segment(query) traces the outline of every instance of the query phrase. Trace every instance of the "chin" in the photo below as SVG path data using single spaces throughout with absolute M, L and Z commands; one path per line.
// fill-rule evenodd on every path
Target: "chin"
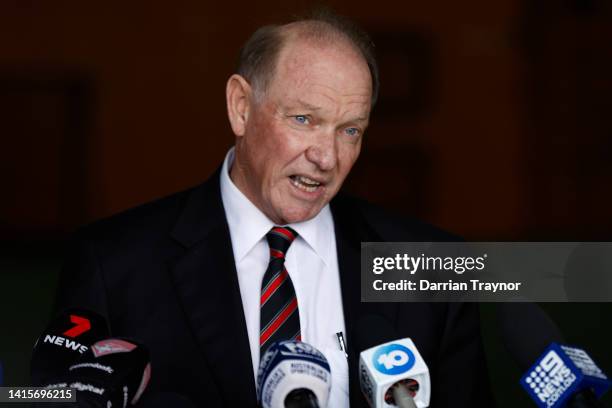
M 315 217 L 320 211 L 320 209 L 311 209 L 313 208 L 307 209 L 300 208 L 293 210 L 286 211 L 281 212 L 284 223 L 288 224 L 295 223 L 303 222 Z

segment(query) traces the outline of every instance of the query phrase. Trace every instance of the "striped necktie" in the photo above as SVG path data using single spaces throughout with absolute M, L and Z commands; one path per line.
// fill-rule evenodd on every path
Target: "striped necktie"
M 273 227 L 266 236 L 269 245 L 270 253 L 269 263 L 263 279 L 260 302 L 260 356 L 262 356 L 271 344 L 277 341 L 296 339 L 301 340 L 299 313 L 296 295 L 293 285 L 285 267 L 285 256 L 293 240 L 298 236 L 297 232 L 288 227 Z

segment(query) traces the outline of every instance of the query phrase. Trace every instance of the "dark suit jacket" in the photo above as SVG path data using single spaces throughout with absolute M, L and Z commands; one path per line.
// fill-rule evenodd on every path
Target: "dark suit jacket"
M 113 336 L 129 337 L 147 345 L 152 355 L 152 377 L 149 390 L 182 392 L 200 406 L 256 407 L 256 396 L 249 345 L 229 232 L 220 195 L 218 171 L 211 179 L 197 187 L 139 207 L 81 229 L 75 236 L 61 278 L 57 301 L 57 308 L 76 306 L 95 310 L 108 318 Z M 447 241 L 455 238 L 422 223 L 401 220 L 361 201 L 340 195 L 330 203 L 334 220 L 346 327 L 348 337 L 351 407 L 366 406 L 357 381 L 358 350 L 351 348 L 350 340 L 360 315 L 373 314 L 381 316 L 393 325 L 399 337 L 411 337 L 430 369 L 432 392 L 431 407 L 490 407 L 488 381 L 481 341 L 478 308 L 475 304 L 381 303 L 360 303 L 360 241 Z

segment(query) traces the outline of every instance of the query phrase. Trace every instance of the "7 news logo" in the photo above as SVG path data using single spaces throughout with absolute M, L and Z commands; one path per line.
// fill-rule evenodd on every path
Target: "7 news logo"
M 70 350 L 77 351 L 82 354 L 88 350 L 88 347 L 74 340 L 70 340 L 77 338 L 91 329 L 91 323 L 89 319 L 76 315 L 70 315 L 70 322 L 75 325 L 62 333 L 63 336 L 59 335 L 47 334 L 44 335 L 43 343 L 47 343 L 66 348 Z
M 376 350 L 373 356 L 373 364 L 376 370 L 387 375 L 397 375 L 402 374 L 410 370 L 415 365 L 416 359 L 414 353 L 408 348 L 400 344 L 392 343 L 383 346 Z
M 67 330 L 62 334 L 68 337 L 73 338 L 77 337 L 91 329 L 91 325 L 90 320 L 84 317 L 79 316 L 75 315 L 70 315 L 70 322 L 76 325 Z

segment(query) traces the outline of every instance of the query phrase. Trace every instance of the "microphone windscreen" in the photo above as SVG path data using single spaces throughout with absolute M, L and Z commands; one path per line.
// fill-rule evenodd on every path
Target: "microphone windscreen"
M 64 374 L 69 365 L 81 357 L 93 343 L 110 335 L 108 325 L 104 317 L 94 312 L 81 309 L 67 309 L 59 314 L 46 328 L 36 342 L 33 350 L 30 369 L 31 375 L 31 384 L 35 386 L 49 383 L 59 376 Z
M 595 363 L 585 350 L 570 346 L 552 343 L 523 375 L 520 381 L 522 386 L 539 408 L 558 408 L 595 407 L 594 403 L 609 389 L 612 383 L 601 369 Z
M 257 377 L 258 401 L 263 408 L 288 406 L 287 398 L 295 389 L 307 389 L 313 393 L 320 407 L 325 407 L 329 398 L 331 383 L 331 373 L 329 364 L 325 356 L 313 346 L 299 341 L 290 340 L 273 343 L 268 349 L 261 359 Z
M 126 401 L 135 404 L 143 393 L 150 381 L 151 371 L 150 359 L 148 350 L 142 345 L 129 340 L 118 338 L 112 338 L 99 341 L 93 344 L 85 355 L 68 368 L 68 372 L 62 381 L 72 386 L 76 384 L 78 392 L 76 397 L 89 401 L 111 401 L 112 404 L 122 406 Z

